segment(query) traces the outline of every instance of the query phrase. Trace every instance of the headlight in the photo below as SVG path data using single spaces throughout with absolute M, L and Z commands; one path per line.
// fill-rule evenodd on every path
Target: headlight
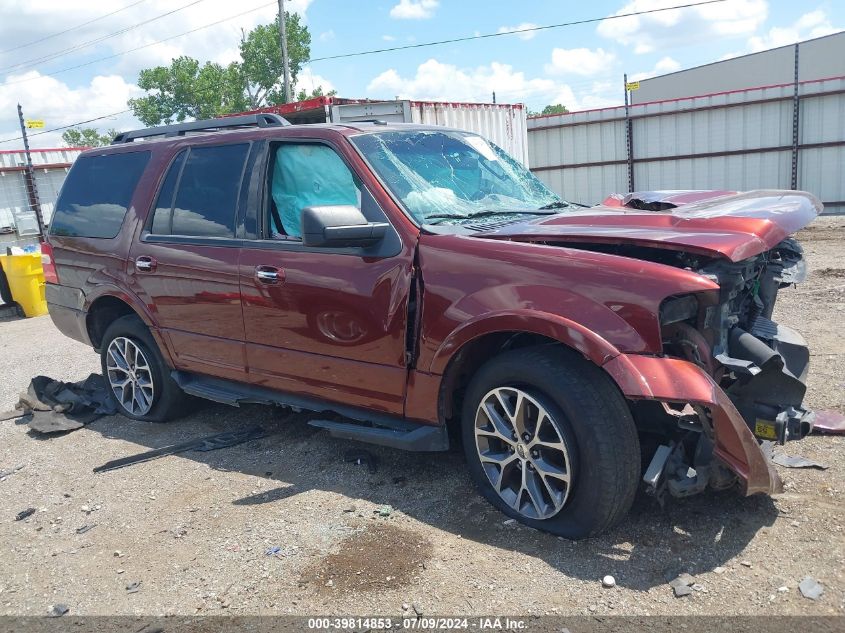
M 680 297 L 672 297 L 663 301 L 660 308 L 660 324 L 666 325 L 687 320 L 694 317 L 698 314 L 699 306 L 697 298 L 693 295 L 688 295 Z

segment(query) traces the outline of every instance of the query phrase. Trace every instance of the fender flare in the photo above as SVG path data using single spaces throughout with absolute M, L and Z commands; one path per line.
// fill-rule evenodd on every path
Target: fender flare
M 606 340 L 591 330 L 580 324 L 564 317 L 554 314 L 525 309 L 490 313 L 470 320 L 462 324 L 447 337 L 436 351 L 428 368 L 428 373 L 442 375 L 452 358 L 469 342 L 484 335 L 505 332 L 517 332 L 541 335 L 558 341 L 578 351 L 599 366 L 620 354 L 619 350 Z

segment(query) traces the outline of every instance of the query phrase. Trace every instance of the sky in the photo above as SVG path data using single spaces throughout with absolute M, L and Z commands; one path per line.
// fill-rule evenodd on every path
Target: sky
M 336 90 L 341 97 L 490 102 L 494 90 L 499 103 L 524 102 L 532 111 L 559 102 L 574 110 L 618 105 L 623 99 L 623 73 L 631 81 L 845 30 L 845 3 L 841 0 L 728 0 L 715 4 L 614 19 L 609 16 L 689 3 L 697 0 L 523 0 L 519 2 L 499 0 L 286 0 L 286 9 L 301 14 L 312 35 L 311 59 L 369 50 L 601 18 L 595 22 L 477 40 L 324 61 L 314 61 L 300 74 L 298 88 Z M 20 148 L 18 121 L 16 107 L 20 102 L 27 118 L 44 120 L 47 129 L 113 114 L 86 127 L 125 130 L 141 126 L 127 111 L 127 99 L 145 94 L 136 85 L 139 71 L 182 55 L 224 63 L 237 60 L 240 32 L 274 20 L 277 2 L 264 0 L 116 0 L 3 0 L 0 4 L 0 150 Z M 30 137 L 33 148 L 62 147 L 60 131 Z

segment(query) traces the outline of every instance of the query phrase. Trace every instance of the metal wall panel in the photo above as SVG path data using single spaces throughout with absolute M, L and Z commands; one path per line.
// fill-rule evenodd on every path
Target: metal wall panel
M 749 190 L 761 188 L 790 189 L 792 169 L 793 85 L 752 89 L 631 106 L 635 190 L 685 189 Z M 564 198 L 586 204 L 599 203 L 607 194 L 627 191 L 627 155 L 624 108 L 618 107 L 546 117 L 533 117 L 528 121 L 529 157 L 536 175 Z M 845 211 L 845 77 L 799 83 L 798 188 L 809 191 L 828 204 L 828 212 Z

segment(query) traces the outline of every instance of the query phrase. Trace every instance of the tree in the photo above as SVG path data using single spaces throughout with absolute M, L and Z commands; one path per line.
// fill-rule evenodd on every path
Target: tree
M 240 60 L 226 66 L 208 61 L 202 64 L 196 59 L 186 56 L 173 59 L 170 65 L 141 70 L 138 86 L 147 91 L 147 95 L 128 102 L 136 117 L 145 125 L 167 124 L 189 118 L 203 119 L 236 112 L 284 103 L 283 69 L 277 17 L 273 24 L 260 25 L 246 34 L 242 33 L 240 45 Z M 310 57 L 311 35 L 298 14 L 285 12 L 290 74 L 293 85 L 302 67 Z M 322 94 L 322 88 L 317 88 L 314 95 Z
M 104 134 L 100 134 L 98 130 L 94 128 L 72 128 L 65 130 L 62 134 L 63 142 L 69 147 L 99 147 L 109 145 L 113 139 L 118 133 L 116 129 L 109 129 Z
M 564 114 L 569 112 L 565 105 L 559 104 L 551 104 L 546 106 L 539 112 L 533 111 L 529 111 L 529 116 L 547 115 L 558 114 Z

